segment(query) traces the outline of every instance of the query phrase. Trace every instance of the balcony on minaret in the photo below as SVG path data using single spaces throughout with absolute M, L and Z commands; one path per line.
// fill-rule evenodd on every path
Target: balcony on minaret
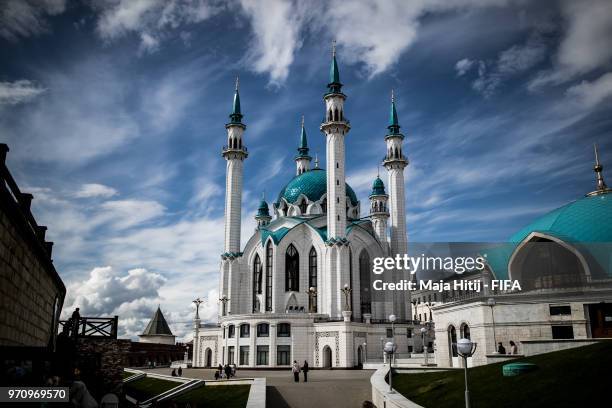
M 243 159 L 248 157 L 248 150 L 246 146 L 244 146 L 240 143 L 231 143 L 233 144 L 223 146 L 222 150 L 222 154 L 224 158 L 229 159 Z

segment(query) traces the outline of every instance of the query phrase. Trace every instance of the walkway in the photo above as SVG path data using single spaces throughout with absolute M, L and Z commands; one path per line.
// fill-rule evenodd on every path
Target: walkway
M 370 370 L 311 370 L 308 375 L 309 379 L 307 383 L 302 382 L 304 376 L 300 375 L 300 383 L 294 383 L 292 374 L 289 369 L 285 370 L 246 370 L 238 369 L 237 378 L 267 377 L 267 408 L 332 408 L 359 408 L 364 400 L 371 400 L 371 389 L 370 378 L 374 371 Z M 183 369 L 183 377 L 206 379 L 214 379 L 214 370 L 204 369 Z M 170 374 L 171 369 L 154 369 L 153 372 Z

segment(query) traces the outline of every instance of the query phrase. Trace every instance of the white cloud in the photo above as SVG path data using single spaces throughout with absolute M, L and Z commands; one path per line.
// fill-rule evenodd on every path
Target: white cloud
M 129 269 L 126 274 L 110 266 L 93 268 L 85 280 L 80 281 L 76 280 L 67 285 L 67 298 L 63 310 L 63 316 L 68 317 L 76 307 L 79 307 L 82 316 L 110 317 L 116 315 L 120 315 L 120 336 L 133 336 L 142 332 L 146 323 L 152 315 L 152 311 L 161 298 L 159 293 L 160 289 L 168 280 L 160 274 L 152 272 L 142 268 Z
M 113 201 L 106 201 L 100 205 L 101 212 L 91 222 L 95 224 L 103 224 L 108 223 L 112 224 L 115 229 L 126 229 L 158 217 L 164 214 L 165 207 L 155 201 L 147 200 L 117 200 Z
M 111 41 L 132 33 L 138 33 L 141 41 L 140 51 L 152 53 L 158 50 L 162 39 L 167 37 L 169 31 L 174 30 L 186 24 L 194 24 L 205 20 L 218 12 L 222 7 L 219 1 L 213 0 L 113 0 L 92 5 L 100 12 L 96 28 L 100 37 L 106 40 Z
M 591 109 L 612 95 L 612 72 L 608 72 L 595 80 L 590 82 L 588 81 L 583 81 L 580 83 L 569 88 L 566 92 L 566 96 L 570 101 L 573 106 L 586 110 Z
M 566 21 L 566 30 L 559 47 L 553 69 L 542 72 L 531 81 L 529 86 L 532 90 L 548 84 L 559 84 L 572 79 L 579 75 L 584 74 L 605 66 L 610 63 L 612 56 L 612 12 L 612 6 L 608 0 L 586 0 L 582 1 L 562 1 L 562 11 Z
M 88 184 L 83 184 L 79 190 L 75 193 L 75 197 L 80 198 L 90 198 L 97 197 L 108 198 L 113 196 L 119 193 L 114 188 L 101 184 L 93 183 Z
M 13 82 L 0 82 L 0 105 L 14 105 L 30 101 L 46 91 L 46 89 L 32 81 L 28 80 L 18 80 Z
M 462 76 L 466 74 L 474 65 L 477 62 L 466 58 L 464 58 L 456 63 L 455 65 L 455 69 L 457 72 L 457 76 Z
M 477 67 L 478 77 L 473 81 L 472 85 L 473 89 L 480 93 L 486 98 L 491 97 L 505 81 L 513 77 L 529 70 L 545 59 L 548 51 L 548 45 L 546 40 L 543 35 L 543 31 L 547 31 L 551 28 L 546 25 L 542 25 L 532 33 L 524 44 L 516 44 L 499 53 L 498 57 L 494 62 L 480 60 L 475 62 L 468 59 L 461 59 L 455 66 L 458 76 L 462 76 L 474 67 Z
M 49 29 L 46 21 L 46 17 L 61 14 L 65 9 L 65 0 L 4 0 L 0 12 L 0 37 L 12 41 L 16 41 L 21 37 L 27 37 L 45 32 Z

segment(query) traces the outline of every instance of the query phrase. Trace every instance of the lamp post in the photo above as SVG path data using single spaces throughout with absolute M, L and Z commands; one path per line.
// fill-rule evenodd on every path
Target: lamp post
M 424 366 L 428 366 L 428 348 L 425 341 L 425 336 L 428 330 L 424 327 L 422 327 L 420 331 L 421 331 L 423 348 L 424 352 Z
M 351 308 L 349 302 L 349 297 L 352 291 L 348 284 L 345 284 L 343 288 L 339 290 L 344 294 L 345 298 L 345 306 L 344 310 L 347 311 L 351 311 Z
M 199 297 L 192 301 L 196 306 L 196 309 L 195 320 L 199 320 L 200 319 L 199 314 L 199 310 L 200 304 L 205 302 L 205 301 L 201 299 Z
M 393 342 L 387 342 L 384 347 L 384 351 L 389 355 L 389 393 L 393 393 L 394 392 L 392 386 L 392 364 L 391 364 L 394 352 L 395 352 L 396 346 Z
M 316 311 L 316 305 L 315 301 L 317 293 L 316 288 L 312 287 L 310 287 L 306 293 L 308 294 L 309 298 L 309 313 L 315 313 Z
M 380 339 L 381 345 L 381 349 L 383 353 L 383 363 L 385 359 L 384 344 L 384 339 L 382 336 Z
M 470 400 L 468 384 L 468 377 L 467 358 L 471 356 L 475 353 L 476 349 L 477 343 L 473 343 L 470 339 L 462 338 L 461 337 L 455 345 L 457 352 L 464 360 L 464 366 L 465 388 L 465 407 L 470 408 Z
M 411 303 L 413 306 L 413 322 L 417 320 L 417 309 L 416 307 L 417 303 L 416 299 L 414 300 L 412 300 Z
M 493 298 L 489 298 L 487 301 L 487 305 L 491 308 L 491 312 L 492 322 L 493 331 L 494 349 L 493 354 L 497 354 L 498 353 L 495 329 L 494 310 L 493 311 L 495 304 L 496 306 L 496 300 Z
M 224 316 L 226 315 L 226 305 L 229 300 L 226 295 L 223 295 L 219 300 L 222 304 L 222 311 L 221 315 Z
M 392 314 L 388 316 L 388 318 L 391 323 L 392 327 L 392 341 L 395 345 L 395 337 L 394 324 L 397 319 L 396 320 L 396 315 Z
M 365 342 L 363 343 L 364 351 L 364 363 L 367 363 L 367 342 Z

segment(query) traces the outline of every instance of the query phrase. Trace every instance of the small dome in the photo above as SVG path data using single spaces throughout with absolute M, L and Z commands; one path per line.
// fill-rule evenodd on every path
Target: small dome
M 534 221 L 513 235 L 509 241 L 517 243 L 522 241 L 531 233 L 536 231 L 559 237 L 571 242 L 612 242 L 612 194 L 599 194 L 601 195 L 586 196 L 550 212 Z
M 269 208 L 267 203 L 264 198 L 260 202 L 257 213 L 257 216 L 269 216 Z
M 381 180 L 379 176 L 377 176 L 372 185 L 372 191 L 370 195 L 370 196 L 381 195 L 386 195 L 385 188 L 383 181 Z
M 319 168 L 315 168 L 295 177 L 281 190 L 277 200 L 277 206 L 283 197 L 288 203 L 295 203 L 302 193 L 311 201 L 318 201 L 327 191 L 327 186 L 326 171 Z M 353 206 L 358 204 L 357 196 L 350 186 L 346 183 L 346 194 L 349 198 Z

